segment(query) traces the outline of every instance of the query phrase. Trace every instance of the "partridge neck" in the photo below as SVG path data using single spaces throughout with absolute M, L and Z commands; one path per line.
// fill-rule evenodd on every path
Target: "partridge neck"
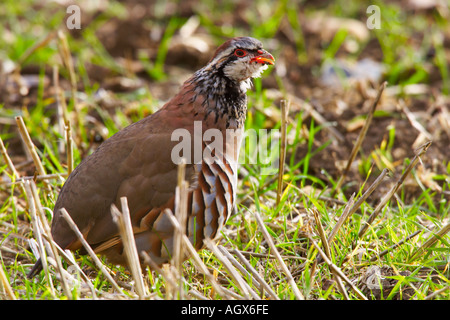
M 195 83 L 195 94 L 192 100 L 203 99 L 202 106 L 205 108 L 206 114 L 215 113 L 217 119 L 226 116 L 227 118 L 227 128 L 232 124 L 237 125 L 237 128 L 242 128 L 245 122 L 247 107 L 247 97 L 246 95 L 247 83 L 244 84 L 231 80 L 224 76 L 222 70 L 201 69 L 194 74 L 190 81 L 191 83 Z

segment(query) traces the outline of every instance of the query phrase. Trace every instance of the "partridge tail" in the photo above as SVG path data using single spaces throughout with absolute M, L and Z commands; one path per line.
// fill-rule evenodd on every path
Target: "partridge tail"
M 32 268 L 30 272 L 28 273 L 27 278 L 30 279 L 34 278 L 35 276 L 41 272 L 43 268 L 41 258 L 39 258 Z

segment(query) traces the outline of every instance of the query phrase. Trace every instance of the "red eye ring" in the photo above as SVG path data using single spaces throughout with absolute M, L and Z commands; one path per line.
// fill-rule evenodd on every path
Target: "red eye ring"
M 234 55 L 238 57 L 245 57 L 247 54 L 248 53 L 244 50 L 240 49 L 236 49 L 234 52 Z

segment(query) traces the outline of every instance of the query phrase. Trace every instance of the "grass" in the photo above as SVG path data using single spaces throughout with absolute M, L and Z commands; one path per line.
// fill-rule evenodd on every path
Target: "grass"
M 316 52 L 303 22 L 296 18 L 298 8 L 290 1 L 260 3 L 257 11 L 251 6 L 242 11 L 246 23 L 231 25 L 225 21 L 233 16 L 231 2 L 199 1 L 198 20 L 203 31 L 218 45 L 224 37 L 251 34 L 267 43 L 278 65 L 268 70 L 249 93 L 249 110 L 245 129 L 255 131 L 286 128 L 284 172 L 265 175 L 261 162 L 240 166 L 237 213 L 230 218 L 221 240 L 194 254 L 180 266 L 176 264 L 135 272 L 88 256 L 70 255 L 62 260 L 60 266 L 48 258 L 48 273 L 43 272 L 32 280 L 26 278 L 42 243 L 47 243 L 45 223 L 38 229 L 32 221 L 50 221 L 52 209 L 69 170 L 66 130 L 55 105 L 58 98 L 53 91 L 53 66 L 57 66 L 61 92 L 67 105 L 66 126 L 70 123 L 75 166 L 105 139 L 129 124 L 157 110 L 171 90 L 156 96 L 157 88 L 169 88 L 175 76 L 168 61 L 171 41 L 175 41 L 177 31 L 188 19 L 181 14 L 165 15 L 164 4 L 157 1 L 156 14 L 148 25 L 162 32 L 151 55 L 139 50 L 134 60 L 140 61 L 141 70 L 136 73 L 109 52 L 98 33 L 113 19 L 127 20 L 126 4 L 113 1 L 79 31 L 70 33 L 61 24 L 66 10 L 48 2 L 35 11 L 36 2 L 21 3 L 7 0 L 0 4 L 0 32 L 8 36 L 0 44 L 0 58 L 11 62 L 20 70 L 36 75 L 36 84 L 27 86 L 31 93 L 13 103 L 3 94 L 0 103 L 0 135 L 2 142 L 0 193 L 0 299 L 42 300 L 49 299 L 311 299 L 344 300 L 376 299 L 449 300 L 449 270 L 450 164 L 445 155 L 434 162 L 427 155 L 435 150 L 439 140 L 420 149 L 421 144 L 405 147 L 405 135 L 418 135 L 418 125 L 426 126 L 425 121 L 449 106 L 448 48 L 443 40 L 448 38 L 449 22 L 438 10 L 412 15 L 391 3 L 377 2 L 381 10 L 382 28 L 373 32 L 370 39 L 358 43 L 360 49 L 347 55 L 356 60 L 375 43 L 380 48 L 386 69 L 387 91 L 398 86 L 404 89 L 416 84 L 436 87 L 432 94 L 385 92 L 372 118 L 368 107 L 375 99 L 379 85 L 360 87 L 354 84 L 337 90 L 316 91 L 315 83 L 294 84 L 287 76 L 298 66 L 309 66 L 312 76 L 323 61 L 346 57 L 344 47 L 352 39 L 349 31 L 341 28 L 331 40 L 322 40 Z M 356 1 L 340 1 L 326 8 L 302 7 L 304 17 L 322 9 L 329 15 L 363 20 L 366 8 Z M 364 98 L 351 115 L 331 120 L 326 101 L 327 96 L 348 104 L 353 102 L 346 97 L 359 91 Z M 145 79 L 144 84 L 130 90 L 106 90 L 107 96 L 98 96 L 108 78 Z M 424 99 L 427 117 L 399 106 L 403 103 L 411 108 Z M 282 99 L 289 100 L 289 111 L 285 123 L 278 107 Z M 290 49 L 280 41 L 285 36 L 292 40 L 295 58 L 283 56 Z M 351 152 L 366 122 L 370 131 Z M 102 81 L 91 76 L 93 65 L 106 77 Z M 372 131 L 385 120 L 392 122 L 385 131 Z M 290 69 L 283 75 L 278 66 L 294 60 Z M 17 115 L 25 125 L 22 136 L 17 133 Z M 445 133 L 446 118 L 440 118 L 435 124 Z M 340 172 L 328 163 L 342 161 Z M 57 249 L 47 245 L 47 254 L 55 255 Z M 28 133 L 33 144 L 22 147 Z M 435 56 L 427 58 L 429 48 L 435 48 Z M 312 95 L 298 91 L 305 86 Z M 59 26 L 65 32 L 52 34 Z M 354 159 L 343 176 L 347 162 Z M 417 35 L 424 36 L 417 46 Z M 39 177 L 32 177 L 40 166 Z M 432 27 L 431 36 L 427 31 L 430 23 Z M 345 129 L 351 124 L 357 129 Z M 407 130 L 399 125 L 407 123 Z

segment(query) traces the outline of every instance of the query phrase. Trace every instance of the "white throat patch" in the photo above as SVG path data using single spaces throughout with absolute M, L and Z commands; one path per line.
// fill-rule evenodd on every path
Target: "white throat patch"
M 240 87 L 245 93 L 251 86 L 251 78 L 257 78 L 261 76 L 262 72 L 268 68 L 268 65 L 264 65 L 257 62 L 249 62 L 248 59 L 241 59 L 228 64 L 224 68 L 224 73 L 229 79 L 240 82 Z

